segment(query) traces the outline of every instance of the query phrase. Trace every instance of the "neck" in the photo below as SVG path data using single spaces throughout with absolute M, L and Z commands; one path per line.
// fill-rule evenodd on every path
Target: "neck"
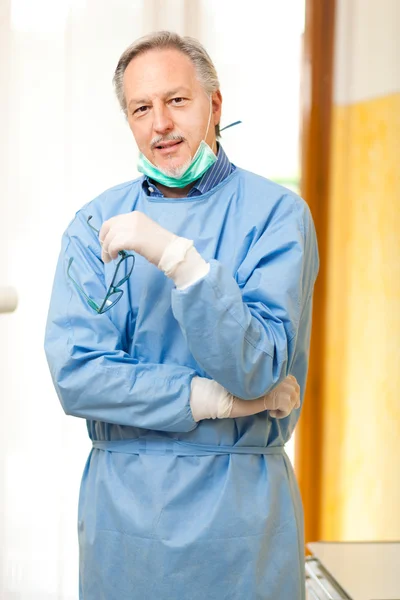
M 175 188 L 168 187 L 158 183 L 156 184 L 158 188 L 166 198 L 182 198 L 187 197 L 190 190 L 194 185 L 194 182 L 182 188 Z

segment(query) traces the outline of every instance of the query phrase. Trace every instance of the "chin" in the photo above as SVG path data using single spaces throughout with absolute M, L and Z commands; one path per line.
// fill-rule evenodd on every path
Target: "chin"
M 165 161 L 165 163 L 157 165 L 160 170 L 165 174 L 171 177 L 177 178 L 181 177 L 186 170 L 190 164 L 191 160 L 190 159 L 183 162 L 179 161 L 173 161 L 169 162 Z

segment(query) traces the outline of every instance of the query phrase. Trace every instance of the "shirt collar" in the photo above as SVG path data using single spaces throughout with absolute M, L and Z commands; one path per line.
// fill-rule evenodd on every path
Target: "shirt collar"
M 221 145 L 218 142 L 218 147 L 217 160 L 195 183 L 188 193 L 188 197 L 203 195 L 219 184 L 231 173 L 234 168 L 230 162 Z M 146 194 L 147 195 L 153 197 L 164 197 L 160 190 L 156 187 L 156 183 L 150 180 L 147 176 L 143 176 L 142 187 Z

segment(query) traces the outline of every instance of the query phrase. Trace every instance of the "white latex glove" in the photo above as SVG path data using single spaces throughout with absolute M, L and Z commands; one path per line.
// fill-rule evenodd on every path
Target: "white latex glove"
M 115 216 L 103 223 L 99 236 L 102 247 L 102 260 L 106 263 L 116 259 L 121 250 L 137 252 L 161 270 L 173 280 L 178 289 L 184 289 L 206 275 L 209 270 L 209 265 L 201 256 L 193 246 L 193 241 L 176 235 L 167 230 L 140 211 Z
M 290 414 L 292 410 L 300 408 L 300 387 L 296 379 L 293 375 L 289 375 L 276 387 L 268 394 L 264 398 L 264 405 L 272 417 L 280 419 L 280 418 L 284 418 Z
M 169 243 L 165 249 L 158 266 L 167 276 L 173 280 L 178 289 L 185 289 L 208 274 L 210 266 L 197 251 L 193 245 L 193 241 L 182 237 L 177 237 Z
M 300 388 L 295 377 L 289 374 L 274 390 L 262 397 L 254 400 L 242 400 L 229 393 L 225 388 L 215 381 L 195 376 L 192 381 L 190 403 L 194 420 L 198 422 L 204 419 L 227 418 L 233 418 L 249 416 L 268 410 L 271 417 L 278 418 L 283 418 L 289 415 L 293 409 L 300 407 Z
M 121 250 L 137 252 L 157 267 L 166 248 L 177 236 L 164 228 L 140 211 L 134 211 L 132 212 L 115 216 L 104 222 L 101 228 L 99 236 L 102 247 L 102 260 L 106 263 L 116 259 Z

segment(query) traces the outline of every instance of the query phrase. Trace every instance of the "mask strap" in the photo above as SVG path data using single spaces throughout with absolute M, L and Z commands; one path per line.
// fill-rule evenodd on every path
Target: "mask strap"
M 212 95 L 210 95 L 209 98 L 210 103 L 209 101 L 210 106 L 208 123 L 205 135 L 202 141 L 205 141 L 207 137 L 210 124 L 211 120 L 212 112 Z

